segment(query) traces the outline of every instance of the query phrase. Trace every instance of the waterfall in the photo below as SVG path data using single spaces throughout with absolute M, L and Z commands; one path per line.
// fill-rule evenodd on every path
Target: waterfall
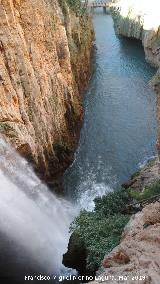
M 5 274 L 9 275 L 9 270 L 6 265 L 9 262 L 10 271 L 13 263 L 14 266 L 16 261 L 18 266 L 23 264 L 24 260 L 26 266 L 32 266 L 33 270 L 40 269 L 42 272 L 50 274 L 59 273 L 62 267 L 62 254 L 66 251 L 69 235 L 68 228 L 76 213 L 73 205 L 69 202 L 63 199 L 59 198 L 48 190 L 48 189 L 39 179 L 35 174 L 33 170 L 26 160 L 18 155 L 13 148 L 0 137 L 0 248 L 1 252 L 0 257 L 0 277 L 5 262 L 5 266 L 8 270 Z

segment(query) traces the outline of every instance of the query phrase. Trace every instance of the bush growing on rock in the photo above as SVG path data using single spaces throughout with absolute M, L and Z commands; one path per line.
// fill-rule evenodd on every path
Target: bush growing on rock
M 64 13 L 65 12 L 66 14 L 66 5 L 78 16 L 82 16 L 85 12 L 86 11 L 85 6 L 85 5 L 83 6 L 81 2 L 81 0 L 59 0 L 59 3 Z
M 107 215 L 111 215 L 125 212 L 126 208 L 126 204 L 128 204 L 130 200 L 130 198 L 128 194 L 125 190 L 119 190 L 119 191 L 108 193 L 110 194 L 105 195 L 102 197 L 101 198 L 99 197 L 95 199 L 95 211 L 101 212 L 102 214 Z
M 131 197 L 138 201 L 141 201 L 145 199 L 152 199 L 152 197 L 153 197 L 160 194 L 160 183 L 159 181 L 150 186 L 145 187 L 142 192 L 138 192 L 132 189 L 129 189 L 129 193 Z
M 72 237 L 72 244 L 76 242 L 76 238 L 81 239 L 81 245 L 79 248 L 80 251 L 82 247 L 86 249 L 86 253 L 84 256 L 86 263 L 85 273 L 93 276 L 100 266 L 105 254 L 110 252 L 114 247 L 118 245 L 120 241 L 121 235 L 125 226 L 129 220 L 129 214 L 126 213 L 126 206 L 129 202 L 130 198 L 127 192 L 120 190 L 106 195 L 101 198 L 97 198 L 95 201 L 95 211 L 93 212 L 82 211 L 80 214 L 71 225 Z M 70 244 L 68 247 L 68 251 L 71 250 Z M 73 236 L 75 236 L 75 239 L 73 243 Z M 63 264 L 67 266 L 67 262 Z M 73 254 L 70 254 L 71 259 Z M 72 250 L 74 250 L 73 247 L 72 245 Z M 70 265 L 71 268 L 71 262 Z

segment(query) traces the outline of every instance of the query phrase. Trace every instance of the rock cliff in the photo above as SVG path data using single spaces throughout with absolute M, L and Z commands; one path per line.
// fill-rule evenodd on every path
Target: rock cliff
M 115 26 L 116 33 L 124 36 L 138 39 L 142 40 L 143 45 L 145 50 L 146 60 L 156 67 L 160 67 L 160 23 L 158 10 L 159 8 L 159 0 L 153 0 L 152 2 L 143 0 L 120 0 L 117 4 L 113 6 L 113 18 Z
M 90 76 L 90 64 L 91 50 L 93 35 L 90 18 L 86 15 L 78 15 L 67 5 L 65 1 L 49 0 L 0 0 L 0 133 L 4 135 L 18 150 L 23 155 L 33 162 L 36 170 L 42 174 L 44 178 L 48 180 L 50 184 L 59 184 L 62 174 L 73 158 L 73 154 L 77 139 L 79 126 L 82 120 L 83 114 L 80 94 L 86 86 L 88 80 Z
M 140 212 L 135 215 L 130 221 L 127 225 L 124 231 L 120 245 L 114 249 L 111 253 L 104 258 L 103 265 L 107 270 L 100 276 L 98 281 L 92 283 L 100 283 L 103 278 L 105 283 L 133 283 L 158 284 L 160 277 L 160 245 L 159 247 L 160 239 L 159 240 L 160 232 L 160 203 L 156 202 L 147 206 Z

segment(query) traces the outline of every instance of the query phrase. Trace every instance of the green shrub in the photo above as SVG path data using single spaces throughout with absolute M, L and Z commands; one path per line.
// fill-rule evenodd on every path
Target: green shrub
M 78 12 L 81 8 L 81 1 L 79 0 L 66 0 L 69 6 L 74 12 Z
M 124 215 L 125 207 L 129 200 L 130 199 L 128 195 L 124 190 L 122 190 L 115 192 L 111 193 L 101 198 L 97 198 L 95 201 L 95 212 L 90 212 L 82 211 L 72 224 L 71 227 L 71 231 L 76 233 L 81 239 L 85 244 L 87 252 L 87 269 L 93 272 L 97 270 L 100 266 L 105 254 L 110 252 L 114 247 L 118 245 L 120 241 L 121 235 L 125 226 L 129 220 L 129 215 L 125 214 Z
M 143 191 L 142 192 L 138 192 L 133 190 L 129 190 L 129 194 L 131 197 L 132 198 L 137 199 L 135 200 L 140 201 L 144 199 L 148 199 L 151 198 L 156 195 L 160 194 L 160 182 L 158 182 L 156 183 L 151 186 L 145 187 Z
M 64 14 L 68 13 L 67 12 L 66 7 L 67 4 L 69 8 L 78 16 L 82 16 L 84 15 L 86 11 L 85 7 L 82 6 L 81 0 L 59 0 L 59 3 L 61 7 Z
M 111 215 L 124 212 L 126 207 L 126 204 L 128 204 L 130 200 L 130 198 L 128 194 L 125 190 L 120 190 L 118 191 L 112 192 L 106 195 L 105 195 L 101 198 L 96 198 L 95 201 L 95 211 L 98 211 L 105 215 Z

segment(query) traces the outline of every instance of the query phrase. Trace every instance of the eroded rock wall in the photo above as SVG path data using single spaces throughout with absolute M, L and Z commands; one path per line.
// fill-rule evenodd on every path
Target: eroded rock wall
M 152 204 L 148 205 L 140 212 L 135 215 L 130 221 L 127 225 L 124 231 L 120 245 L 115 248 L 111 253 L 104 258 L 103 265 L 105 268 L 105 272 L 101 275 L 99 277 L 98 281 L 93 282 L 93 284 L 100 283 L 103 281 L 103 283 L 129 283 L 158 284 L 160 277 L 160 213 L 160 201 Z
M 63 1 L 64 6 L 61 8 L 56 0 L 0 0 L 0 132 L 17 148 L 19 152 L 33 162 L 37 171 L 41 173 L 50 183 L 59 183 L 62 174 L 73 158 L 73 154 L 77 139 L 78 131 L 83 115 L 80 92 L 85 88 L 90 75 L 90 60 L 93 35 L 90 18 L 86 16 L 80 17 L 76 16 Z

